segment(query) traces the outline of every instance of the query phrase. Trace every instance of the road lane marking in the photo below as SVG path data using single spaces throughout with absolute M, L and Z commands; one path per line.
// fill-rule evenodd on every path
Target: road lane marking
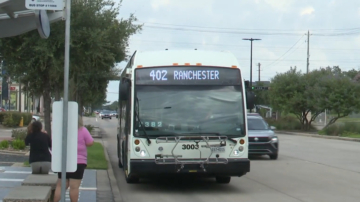
M 33 172 L 29 171 L 6 171 L 3 173 L 16 174 L 30 174 Z M 55 173 L 53 172 L 49 172 L 50 175 L 55 175 Z
M 21 182 L 25 179 L 12 179 L 4 178 L 0 178 L 0 181 L 11 182 Z

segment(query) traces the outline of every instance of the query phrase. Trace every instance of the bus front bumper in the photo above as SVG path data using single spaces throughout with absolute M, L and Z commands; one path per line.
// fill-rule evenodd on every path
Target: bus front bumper
M 131 159 L 130 162 L 131 174 L 141 177 L 142 176 L 148 176 L 160 174 L 193 174 L 207 176 L 211 177 L 214 176 L 240 176 L 244 175 L 248 172 L 250 172 L 250 163 L 249 159 L 242 159 L 228 159 L 228 164 L 205 164 L 202 169 L 200 164 L 185 164 L 182 169 L 181 164 L 156 164 L 154 159 Z

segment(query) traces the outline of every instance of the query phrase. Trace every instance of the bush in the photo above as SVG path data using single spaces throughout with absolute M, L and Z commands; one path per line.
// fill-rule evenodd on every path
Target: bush
M 9 146 L 9 141 L 8 140 L 4 140 L 0 142 L 0 149 L 7 149 Z
M 277 120 L 269 118 L 264 119 L 268 122 L 269 125 L 274 126 L 275 126 L 277 130 L 302 130 L 302 126 L 298 119 L 296 117 L 292 116 L 282 116 Z M 310 129 L 311 130 L 315 130 L 315 129 L 312 125 Z
M 32 114 L 30 113 L 21 113 L 23 118 L 23 125 L 25 126 L 29 125 L 32 120 Z
M 24 150 L 26 146 L 24 140 L 17 139 L 13 141 L 12 144 L 13 149 L 20 150 Z
M 32 118 L 32 114 L 30 113 L 24 113 L 13 111 L 8 111 L 6 112 L 0 112 L 0 121 L 4 126 L 11 127 L 15 127 L 19 126 L 21 119 L 22 116 L 23 118 L 23 125 L 25 126 L 29 124 L 31 122 Z
M 27 135 L 27 130 L 17 129 L 13 129 L 12 132 L 12 138 L 16 139 L 25 140 L 25 139 Z
M 277 130 L 301 130 L 301 125 L 298 119 L 294 117 L 290 116 L 283 116 L 277 120 L 268 118 L 266 120 L 270 126 L 275 126 Z
M 90 117 L 94 115 L 94 113 L 85 112 L 84 114 L 85 115 L 83 116 Z
M 4 126 L 12 127 L 16 124 L 14 120 L 13 115 L 12 113 L 9 113 L 5 115 L 2 123 Z
M 333 124 L 319 131 L 319 134 L 323 135 L 338 136 L 347 136 L 350 134 L 360 134 L 360 124 L 355 122 L 342 122 L 344 123 L 339 123 Z
M 95 126 L 89 125 L 84 125 L 84 128 L 85 126 L 90 133 L 93 131 L 94 127 Z

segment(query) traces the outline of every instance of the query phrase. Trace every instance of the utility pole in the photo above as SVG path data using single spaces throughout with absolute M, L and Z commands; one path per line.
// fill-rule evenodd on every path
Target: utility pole
M 309 44 L 310 34 L 308 29 L 307 38 L 307 73 L 309 73 L 309 56 L 310 58 L 309 51 Z
M 262 40 L 260 39 L 247 38 L 243 38 L 243 40 L 247 40 L 251 41 L 251 46 L 250 61 L 250 91 L 252 91 L 252 42 L 255 40 Z
M 260 68 L 261 64 L 259 62 L 258 64 L 258 81 L 260 84 L 260 70 L 261 72 Z

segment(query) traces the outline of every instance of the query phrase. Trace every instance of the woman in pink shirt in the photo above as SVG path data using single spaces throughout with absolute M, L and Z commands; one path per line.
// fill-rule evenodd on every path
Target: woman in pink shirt
M 77 202 L 78 200 L 79 193 L 79 189 L 87 163 L 87 147 L 93 145 L 94 141 L 91 135 L 87 129 L 87 128 L 83 126 L 82 116 L 79 116 L 78 123 L 78 144 L 77 151 L 78 149 L 77 160 L 77 169 L 75 172 L 71 173 L 67 172 L 66 175 L 66 188 L 67 190 L 70 185 L 70 198 L 71 202 Z M 60 199 L 61 189 L 61 173 L 58 173 L 58 180 L 57 185 L 54 196 L 54 202 L 59 202 L 61 198 Z

